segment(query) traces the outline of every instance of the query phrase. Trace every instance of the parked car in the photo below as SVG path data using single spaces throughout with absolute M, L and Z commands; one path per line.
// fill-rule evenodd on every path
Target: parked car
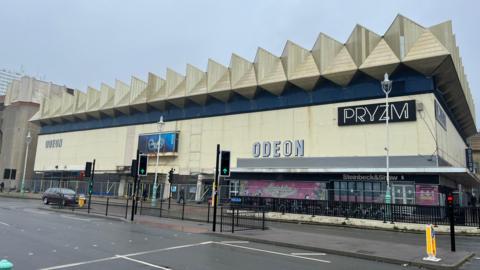
M 75 205 L 77 201 L 77 195 L 75 191 L 70 189 L 62 188 L 49 188 L 44 192 L 42 196 L 42 200 L 44 204 L 50 204 L 50 203 L 54 204 L 71 205 Z

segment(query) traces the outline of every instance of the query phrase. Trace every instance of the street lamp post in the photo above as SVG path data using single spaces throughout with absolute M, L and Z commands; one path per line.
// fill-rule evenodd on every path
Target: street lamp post
M 151 203 L 152 207 L 155 207 L 156 205 L 156 197 L 158 186 L 158 173 L 159 159 L 161 144 L 161 133 L 164 125 L 163 116 L 161 116 L 159 122 L 157 123 L 159 131 L 158 137 L 157 150 L 156 160 L 155 175 L 154 184 L 152 192 L 152 198 Z
M 22 179 L 21 186 L 21 190 L 22 196 L 24 193 L 25 181 L 25 177 L 27 164 L 29 148 L 29 146 L 32 140 L 32 137 L 30 132 L 29 130 L 26 139 L 26 148 L 24 164 Z
M 386 112 L 385 116 L 386 122 L 386 145 L 385 149 L 386 153 L 386 174 L 387 188 L 385 196 L 385 202 L 388 204 L 392 203 L 391 202 L 391 191 L 390 182 L 389 153 L 389 121 L 390 115 L 389 110 L 390 112 L 388 96 L 392 89 L 392 82 L 393 81 L 389 80 L 388 73 L 385 73 L 384 78 L 384 79 L 381 83 L 381 85 L 382 89 L 385 94 L 385 101 L 386 107 L 385 105 Z

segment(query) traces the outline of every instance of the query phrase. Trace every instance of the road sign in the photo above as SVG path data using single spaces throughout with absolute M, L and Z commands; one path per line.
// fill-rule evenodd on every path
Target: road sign
M 145 154 L 141 154 L 140 156 L 139 154 L 138 171 L 138 175 L 141 176 L 146 176 L 147 174 L 148 157 L 149 156 Z
M 220 176 L 222 176 L 226 177 L 230 176 L 230 151 L 221 151 L 220 154 Z

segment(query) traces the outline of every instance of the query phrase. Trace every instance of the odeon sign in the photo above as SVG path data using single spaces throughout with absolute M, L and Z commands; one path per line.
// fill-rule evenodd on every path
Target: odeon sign
M 254 142 L 252 149 L 252 154 L 254 158 L 267 158 L 271 157 L 275 158 L 284 157 L 292 157 L 290 156 L 299 157 L 304 157 L 304 139 L 301 140 L 296 140 L 274 141 Z

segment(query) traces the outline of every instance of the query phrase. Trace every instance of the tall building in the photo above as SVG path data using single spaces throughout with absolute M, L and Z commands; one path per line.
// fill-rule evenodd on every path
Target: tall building
M 0 154 L 0 182 L 5 182 L 5 187 L 9 190 L 18 190 L 20 187 L 20 181 L 23 177 L 23 172 L 27 142 L 26 138 L 29 131 L 32 138 L 29 150 L 25 177 L 28 181 L 32 176 L 33 166 L 37 137 L 40 127 L 36 124 L 28 121 L 39 110 L 41 101 L 47 97 L 56 96 L 62 96 L 63 92 L 67 91 L 66 87 L 47 82 L 41 81 L 31 77 L 24 76 L 19 79 L 13 80 L 11 84 L 7 87 L 6 95 L 0 99 L 0 124 L 1 143 Z
M 12 71 L 4 69 L 0 69 L 0 95 L 5 95 L 7 90 L 8 85 L 14 80 L 19 79 L 23 74 L 19 72 Z
M 146 82 L 133 76 L 129 85 L 118 80 L 114 87 L 103 83 L 99 90 L 90 87 L 86 93 L 77 91 L 72 95 L 54 96 L 44 101 L 42 108 L 31 120 L 41 126 L 35 163 L 35 173 L 59 182 L 81 181 L 85 162 L 95 159 L 99 178 L 109 178 L 109 183 L 118 182 L 119 194 L 130 191 L 131 185 L 128 169 L 138 150 L 151 156 L 147 176 L 142 178 L 142 185 L 150 191 L 156 170 L 163 175 L 159 179 L 174 195 L 183 189 L 186 198 L 203 199 L 211 186 L 216 158 L 216 147 L 219 143 L 222 149 L 231 151 L 231 175 L 220 182 L 230 187 L 221 196 L 238 195 L 258 197 L 364 202 L 383 202 L 387 200 L 387 170 L 393 194 L 391 200 L 397 204 L 442 205 L 450 191 L 460 198 L 463 191 L 478 188 L 480 181 L 466 158 L 467 138 L 476 134 L 475 108 L 450 21 L 426 27 L 399 15 L 385 32 L 378 34 L 357 24 L 345 43 L 320 33 L 313 47 L 307 49 L 288 40 L 280 57 L 260 48 L 252 62 L 233 54 L 228 67 L 209 59 L 205 71 L 188 64 L 184 75 L 167 68 L 165 79 L 150 73 Z M 390 74 L 391 88 L 388 107 L 381 84 L 385 73 Z M 389 141 L 390 169 L 386 168 L 386 142 Z M 173 167 L 175 174 L 172 188 L 166 177 Z M 388 141 L 386 137 L 386 111 L 390 117 Z M 158 168 L 155 159 L 158 148 L 160 153 Z M 163 126 L 157 124 L 161 116 L 165 122 Z

